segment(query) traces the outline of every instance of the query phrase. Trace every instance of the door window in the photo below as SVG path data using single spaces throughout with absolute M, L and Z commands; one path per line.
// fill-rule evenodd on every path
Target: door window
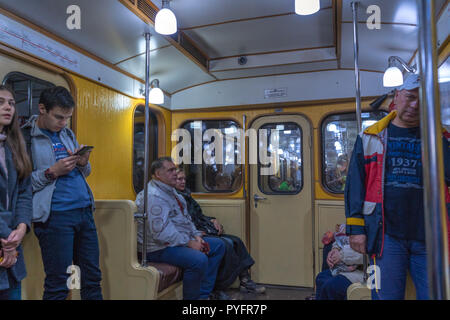
M 258 140 L 258 182 L 260 191 L 266 194 L 296 194 L 300 192 L 303 186 L 302 147 L 302 130 L 296 123 L 286 122 L 280 123 L 271 123 L 265 124 L 259 129 Z

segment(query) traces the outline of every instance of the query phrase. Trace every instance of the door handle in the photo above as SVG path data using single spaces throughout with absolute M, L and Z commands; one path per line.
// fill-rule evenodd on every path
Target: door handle
M 254 196 L 254 200 L 255 208 L 257 208 L 257 202 L 263 200 L 267 200 L 267 198 L 265 197 L 260 196 L 256 194 Z

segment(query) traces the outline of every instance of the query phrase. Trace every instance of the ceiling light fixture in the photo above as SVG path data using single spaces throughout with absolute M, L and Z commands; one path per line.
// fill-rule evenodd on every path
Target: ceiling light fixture
M 383 79 L 383 87 L 395 87 L 403 85 L 403 74 L 401 70 L 395 65 L 395 62 L 398 62 L 407 72 L 411 73 L 415 73 L 418 69 L 414 66 L 410 66 L 403 60 L 399 57 L 395 56 L 391 56 L 388 61 L 389 65 L 384 74 Z
M 162 0 L 162 8 L 157 14 L 155 18 L 155 29 L 159 34 L 168 35 L 173 34 L 177 32 L 177 20 L 175 15 L 170 9 L 170 0 Z
M 157 79 L 155 79 L 151 81 L 150 85 L 152 89 L 150 90 L 149 97 L 149 102 L 153 104 L 157 104 L 160 105 L 164 104 L 164 96 L 163 92 L 159 87 L 159 80 Z
M 310 15 L 315 13 L 320 10 L 320 0 L 295 0 L 295 13 L 299 15 Z

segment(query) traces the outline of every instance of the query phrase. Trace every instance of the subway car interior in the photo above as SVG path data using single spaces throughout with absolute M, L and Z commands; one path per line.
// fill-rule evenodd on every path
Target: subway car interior
M 158 157 L 172 156 L 185 171 L 189 188 L 205 214 L 221 221 L 226 232 L 242 238 L 255 263 L 251 269 L 252 280 L 267 287 L 266 295 L 242 294 L 237 281 L 226 291 L 232 298 L 240 300 L 274 299 L 303 300 L 314 294 L 316 277 L 323 265 L 323 235 L 345 221 L 344 196 L 345 181 L 338 171 L 341 161 L 349 161 L 358 133 L 389 113 L 394 91 L 392 86 L 384 86 L 385 70 L 397 66 L 404 75 L 412 70 L 420 73 L 420 58 L 434 56 L 434 86 L 440 113 L 436 120 L 439 126 L 450 126 L 450 2 L 446 0 L 358 0 L 319 0 L 319 11 L 308 15 L 296 14 L 293 0 L 94 0 L 0 0 L 0 79 L 14 90 L 21 123 L 39 112 L 38 103 L 42 89 L 61 85 L 71 91 L 76 103 L 69 125 L 80 143 L 94 147 L 90 157 L 92 172 L 87 180 L 93 192 L 96 208 L 94 215 L 98 235 L 104 299 L 147 300 L 182 299 L 181 273 L 175 266 L 163 266 L 147 261 L 144 266 L 138 256 L 136 220 L 143 218 L 133 201 L 144 186 L 146 166 Z M 33 232 L 28 232 L 23 242 L 27 276 L 22 282 L 22 300 L 41 300 L 45 275 L 38 242 Z M 177 21 L 175 33 L 164 36 L 155 29 L 156 13 L 169 6 Z M 348 300 L 371 300 L 370 291 L 364 283 L 354 283 L 347 291 Z M 415 299 L 413 282 L 408 279 L 406 299 Z M 432 10 L 431 19 L 421 18 L 421 4 Z M 430 30 L 432 46 L 421 40 L 423 30 Z M 70 299 L 80 299 L 79 289 L 72 288 Z M 263 130 L 279 134 L 262 136 L 257 134 Z M 221 137 L 220 149 L 211 150 Z M 160 96 L 153 96 L 158 87 Z

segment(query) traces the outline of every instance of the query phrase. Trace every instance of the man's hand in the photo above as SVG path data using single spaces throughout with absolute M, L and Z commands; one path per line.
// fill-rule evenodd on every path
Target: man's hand
M 202 251 L 204 241 L 201 236 L 195 236 L 195 240 L 190 240 L 187 245 L 188 247 L 193 249 L 195 250 Z
M 218 231 L 218 235 L 221 235 L 223 232 L 223 227 L 219 222 L 217 219 L 211 219 L 211 221 L 214 225 L 214 226 Z
M 334 268 L 332 267 L 337 264 L 341 259 L 341 255 L 339 250 L 337 248 L 333 248 L 329 253 L 327 257 L 327 263 L 330 268 Z
M 76 165 L 84 167 L 85 166 L 88 164 L 91 151 L 89 151 L 81 155 L 77 156 L 79 159 L 76 164 Z M 72 156 L 75 153 L 82 149 L 85 146 L 83 145 L 82 145 L 78 147 L 80 148 L 75 149 L 73 153 L 69 150 L 68 149 L 68 153 Z
M 53 173 L 56 177 L 65 175 L 69 173 L 74 169 L 76 165 L 79 160 L 80 156 L 76 156 L 70 155 L 70 156 L 59 160 L 51 167 L 50 168 L 50 172 Z M 68 150 L 69 154 L 71 154 L 70 150 Z
M 195 240 L 190 240 L 187 245 L 188 247 L 193 249 L 196 250 L 201 251 L 201 250 L 203 246 L 199 241 Z
M 367 239 L 366 235 L 362 234 L 360 235 L 350 235 L 349 239 L 350 245 L 351 248 L 357 252 L 364 254 L 366 253 L 366 239 Z
M 15 250 L 20 244 L 22 240 L 25 235 L 27 228 L 26 224 L 22 223 L 20 223 L 16 229 L 11 232 L 7 239 L 1 239 L 1 244 L 4 249 L 9 251 L 11 250 Z

